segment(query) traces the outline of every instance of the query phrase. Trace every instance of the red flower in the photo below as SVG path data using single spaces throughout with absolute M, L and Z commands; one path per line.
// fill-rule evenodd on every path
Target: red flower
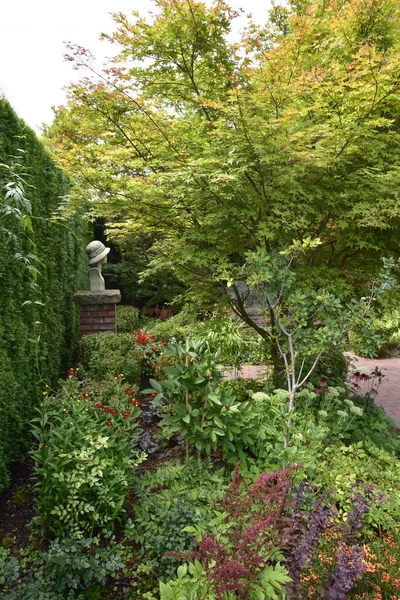
M 154 393 L 150 395 L 152 396 L 150 397 L 154 398 L 158 395 L 155 393 Z
M 321 387 L 323 387 L 327 386 L 327 379 L 325 377 L 321 377 L 321 379 L 319 381 L 317 385 Z
M 108 427 L 112 427 L 113 425 L 114 424 L 110 421 L 107 421 L 106 424 Z
M 82 396 L 86 399 L 90 397 L 90 393 L 88 392 L 83 392 Z
M 123 417 L 126 418 L 130 418 L 132 414 L 130 411 L 123 411 L 122 414 Z
M 48 449 L 50 446 L 50 445 L 46 443 L 45 445 L 44 443 L 44 448 Z
M 116 375 L 115 379 L 117 380 L 121 380 L 124 379 L 124 375 L 123 374 L 120 374 Z
M 321 393 L 322 389 L 319 387 L 314 387 L 314 392 L 317 393 Z
M 118 434 L 124 434 L 124 430 L 120 429 L 118 430 Z
M 140 404 L 138 400 L 135 399 L 131 399 L 130 402 L 131 405 L 135 406 L 139 406 L 139 404 Z
M 147 361 L 146 363 L 145 361 L 143 364 L 144 367 L 147 367 L 148 365 Z
M 67 375 L 71 377 L 76 377 L 77 374 L 75 369 L 71 368 L 67 370 Z
M 156 367 L 156 365 L 154 364 L 150 366 L 152 367 L 150 368 L 155 369 Z
M 129 387 L 125 389 L 125 394 L 129 396 L 133 396 L 134 394 L 134 390 L 131 388 Z

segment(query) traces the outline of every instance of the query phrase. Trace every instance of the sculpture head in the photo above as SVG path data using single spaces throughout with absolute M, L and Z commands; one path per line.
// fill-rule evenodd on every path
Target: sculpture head
M 110 251 L 110 248 L 106 248 L 102 242 L 96 240 L 89 243 L 86 248 L 86 252 L 88 256 L 89 264 L 91 266 L 99 265 L 103 264 L 107 262 L 107 256 Z

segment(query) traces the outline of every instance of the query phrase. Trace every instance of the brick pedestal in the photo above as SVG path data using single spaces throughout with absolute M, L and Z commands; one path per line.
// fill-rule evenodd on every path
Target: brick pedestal
M 75 294 L 75 300 L 79 307 L 80 313 L 80 331 L 81 335 L 86 335 L 96 333 L 102 333 L 107 332 L 116 333 L 116 305 L 121 299 L 121 295 L 119 290 L 105 290 L 98 292 L 84 291 L 80 291 Z

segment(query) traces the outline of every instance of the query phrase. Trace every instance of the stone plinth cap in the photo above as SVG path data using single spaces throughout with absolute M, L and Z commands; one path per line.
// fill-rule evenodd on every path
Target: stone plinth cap
M 121 295 L 120 290 L 115 290 L 109 289 L 95 292 L 93 291 L 78 291 L 75 295 L 75 300 L 78 305 L 90 305 L 113 304 L 118 304 L 121 300 Z

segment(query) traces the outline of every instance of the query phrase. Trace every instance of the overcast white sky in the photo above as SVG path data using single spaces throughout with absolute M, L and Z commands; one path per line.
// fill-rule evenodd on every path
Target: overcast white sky
M 113 32 L 113 21 L 110 13 L 121 12 L 128 15 L 135 9 L 144 14 L 155 7 L 151 0 L 69 0 L 65 2 L 54 0 L 0 0 L 0 89 L 12 105 L 19 116 L 38 132 L 43 123 L 50 124 L 53 117 L 51 107 L 64 103 L 65 95 L 62 88 L 79 75 L 72 68 L 71 63 L 64 62 L 65 46 L 64 42 L 70 41 L 89 49 L 103 61 L 114 49 L 109 43 L 99 41 L 100 32 Z M 255 21 L 265 23 L 270 0 L 227 0 L 229 4 L 235 8 L 243 8 L 247 13 L 251 12 Z

